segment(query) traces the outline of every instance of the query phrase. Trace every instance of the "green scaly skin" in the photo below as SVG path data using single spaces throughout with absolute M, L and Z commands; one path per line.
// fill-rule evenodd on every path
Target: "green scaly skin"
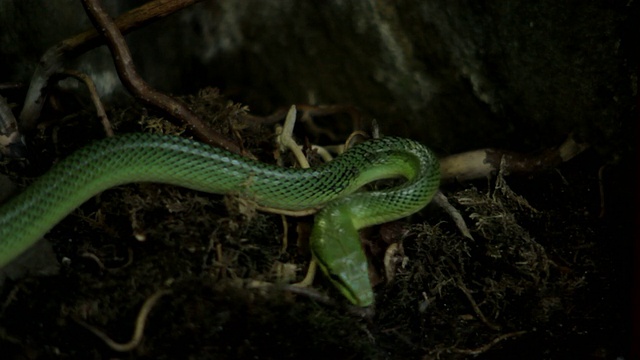
M 353 147 L 331 162 L 312 169 L 289 169 L 253 161 L 217 148 L 179 137 L 147 134 L 128 134 L 102 140 L 80 150 L 59 163 L 25 190 L 0 207 L 0 267 L 5 265 L 32 245 L 61 220 L 89 198 L 110 187 L 133 182 L 150 182 L 171 184 L 205 192 L 223 194 L 232 193 L 252 200 L 261 206 L 290 211 L 323 207 L 316 217 L 310 241 L 311 250 L 320 267 L 342 293 L 353 303 L 360 306 L 372 305 L 374 298 L 368 275 L 367 260 L 359 241 L 357 229 L 405 217 L 421 209 L 429 202 L 439 186 L 440 177 L 438 161 L 431 151 L 419 143 L 407 139 L 391 137 L 371 140 Z M 356 192 L 361 186 L 376 180 L 403 176 L 407 181 L 394 188 L 365 192 Z

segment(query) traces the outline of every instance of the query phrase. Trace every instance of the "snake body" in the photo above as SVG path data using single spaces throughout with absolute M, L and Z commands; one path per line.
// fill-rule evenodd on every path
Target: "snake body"
M 373 303 L 373 293 L 368 275 L 367 261 L 356 231 L 361 228 L 405 217 L 423 208 L 431 199 L 438 187 L 440 178 L 438 161 L 430 150 L 415 141 L 393 137 L 374 139 L 355 146 L 329 163 L 310 169 L 283 168 L 251 160 L 208 145 L 180 137 L 148 134 L 126 134 L 98 141 L 74 153 L 59 163 L 19 194 L 0 207 L 0 268 L 23 252 L 72 211 L 91 197 L 111 187 L 132 182 L 150 182 L 171 184 L 209 193 L 234 194 L 251 200 L 264 207 L 292 211 L 314 208 L 323 208 L 316 216 L 310 242 L 311 251 L 323 271 L 341 292 L 356 305 L 367 306 Z M 398 186 L 387 189 L 364 192 L 355 192 L 362 186 L 377 179 L 403 177 L 407 180 Z

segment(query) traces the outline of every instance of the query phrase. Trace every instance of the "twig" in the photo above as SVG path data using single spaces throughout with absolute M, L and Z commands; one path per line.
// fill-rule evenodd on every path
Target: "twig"
M 169 96 L 153 88 L 140 77 L 135 68 L 134 63 L 123 36 L 116 25 L 107 13 L 99 0 L 82 0 L 83 5 L 94 26 L 99 29 L 106 40 L 113 57 L 117 72 L 124 86 L 139 100 L 144 104 L 159 108 L 171 116 L 186 123 L 200 140 L 236 153 L 241 153 L 241 148 L 212 129 L 193 113 L 184 102 Z
M 17 158 L 21 156 L 24 151 L 24 143 L 21 135 L 18 129 L 18 125 L 9 105 L 4 97 L 0 96 L 0 155 L 8 157 Z
M 90 77 L 85 74 L 78 71 L 68 69 L 63 72 L 62 75 L 67 75 L 77 79 L 85 84 L 90 94 L 91 99 L 96 109 L 96 114 L 100 120 L 102 124 L 104 130 L 107 136 L 110 137 L 114 136 L 114 132 L 107 116 L 105 110 L 94 83 Z
M 439 191 L 434 195 L 433 201 L 446 211 L 453 220 L 455 224 L 458 228 L 462 234 L 462 235 L 471 240 L 474 240 L 460 212 L 451 205 L 446 197 L 443 193 Z
M 277 141 L 280 147 L 280 151 L 283 152 L 288 149 L 292 152 L 301 168 L 309 168 L 310 165 L 300 146 L 295 141 L 293 138 L 293 131 L 296 121 L 296 115 L 297 113 L 295 104 L 288 111 L 284 125 L 278 132 Z
M 0 91 L 10 90 L 21 89 L 26 87 L 26 84 L 21 82 L 3 82 L 5 83 L 0 83 Z
M 440 160 L 443 181 L 464 181 L 489 177 L 490 175 L 498 172 L 501 168 L 501 162 L 504 161 L 504 169 L 507 174 L 520 173 L 530 173 L 552 168 L 573 158 L 588 148 L 589 144 L 578 143 L 571 135 L 559 147 L 547 150 L 538 155 L 534 156 L 509 151 L 492 149 L 482 149 L 449 156 Z
M 45 89 L 51 76 L 60 71 L 65 60 L 79 55 L 102 44 L 103 39 L 94 28 L 60 42 L 48 49 L 40 59 L 39 63 L 31 79 L 22 111 L 19 118 L 22 132 L 35 129 L 46 95 Z M 115 26 L 124 34 L 155 21 L 202 0 L 156 0 L 147 3 L 137 8 L 124 13 L 115 20 Z

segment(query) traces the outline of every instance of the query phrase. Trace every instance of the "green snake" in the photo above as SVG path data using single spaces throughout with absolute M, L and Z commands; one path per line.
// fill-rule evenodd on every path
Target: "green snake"
M 126 134 L 101 140 L 79 150 L 57 164 L 23 191 L 0 207 L 0 267 L 5 265 L 32 245 L 61 220 L 89 198 L 111 187 L 131 182 L 150 182 L 170 184 L 210 193 L 237 195 L 251 200 L 260 206 L 287 211 L 321 208 L 316 217 L 310 240 L 310 249 L 320 268 L 347 299 L 358 306 L 370 306 L 375 298 L 368 274 L 368 263 L 357 232 L 361 228 L 398 219 L 419 211 L 430 201 L 439 186 L 440 179 L 439 162 L 431 151 L 417 142 L 403 138 L 387 137 L 366 141 L 351 148 L 331 162 L 309 169 L 284 168 L 248 159 L 221 149 L 181 137 L 149 134 Z M 356 191 L 372 181 L 399 177 L 406 178 L 401 184 L 387 189 L 367 191 Z

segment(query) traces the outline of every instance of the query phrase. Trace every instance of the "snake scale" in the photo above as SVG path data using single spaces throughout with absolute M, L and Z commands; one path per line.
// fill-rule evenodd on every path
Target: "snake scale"
M 439 186 L 440 176 L 438 161 L 431 151 L 417 142 L 403 138 L 387 137 L 370 140 L 352 147 L 333 161 L 311 169 L 284 168 L 251 160 L 199 142 L 174 136 L 147 134 L 126 134 L 101 140 L 79 150 L 57 164 L 23 191 L 0 207 L 0 267 L 5 265 L 32 245 L 61 220 L 89 198 L 111 187 L 131 182 L 150 182 L 170 184 L 210 193 L 233 194 L 255 201 L 260 206 L 289 211 L 318 208 L 310 240 L 311 252 L 322 270 L 347 299 L 359 306 L 372 305 L 374 296 L 368 274 L 367 259 L 360 243 L 357 231 L 361 228 L 405 217 L 421 209 L 429 202 Z M 376 180 L 399 177 L 407 179 L 399 185 L 380 190 L 356 191 L 366 184 Z

